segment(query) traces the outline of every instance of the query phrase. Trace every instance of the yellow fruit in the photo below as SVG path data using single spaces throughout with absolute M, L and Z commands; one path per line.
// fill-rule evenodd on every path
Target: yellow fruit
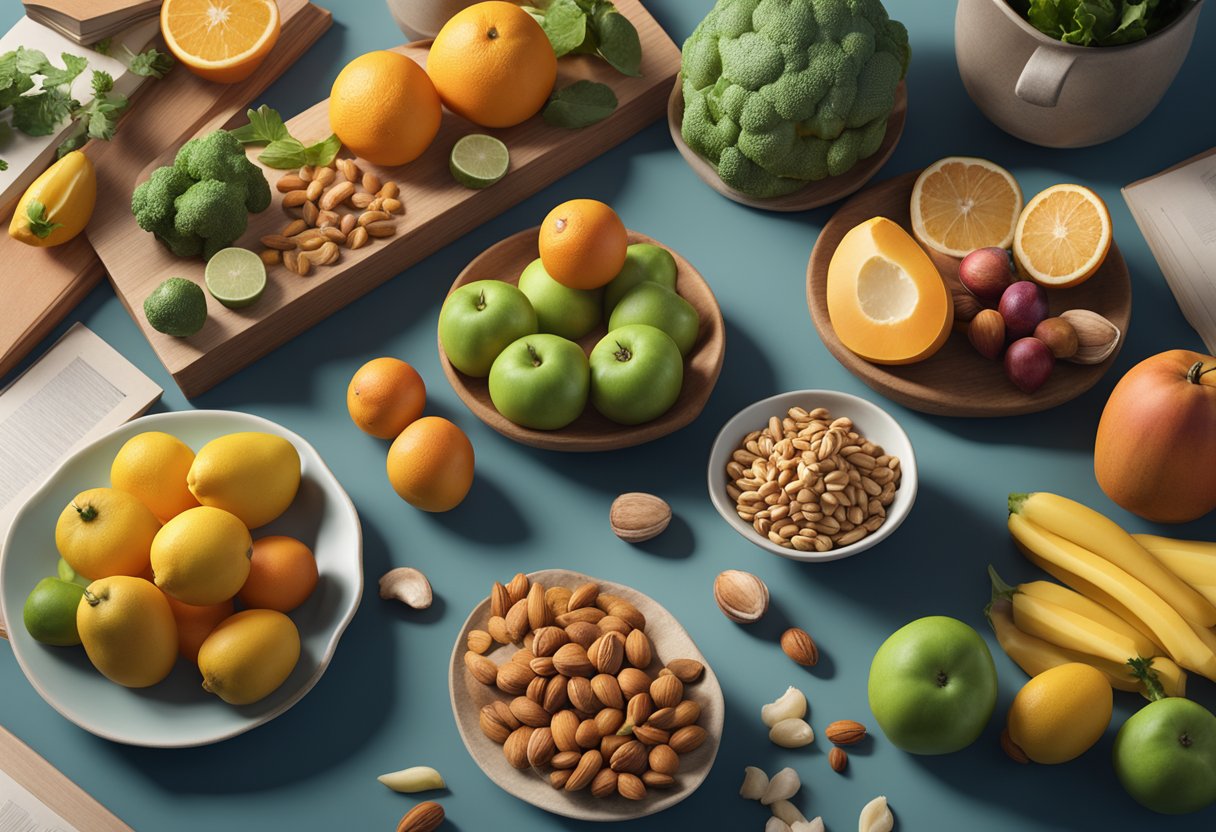
M 50 167 L 31 184 L 19 201 L 14 211 L 9 229 L 10 236 L 23 243 L 38 247 L 51 247 L 67 242 L 82 232 L 92 216 L 96 199 L 97 185 L 94 167 L 86 155 L 78 151 L 72 151 Z
M 399 435 L 409 424 L 421 416 L 426 403 L 426 390 L 424 380 L 411 365 L 396 358 L 380 357 L 365 363 L 352 378 L 347 390 L 347 407 L 353 422 L 364 432 L 382 439 L 392 439 Z
M 1180 540 L 1145 534 L 1134 534 L 1136 541 L 1163 563 L 1168 569 L 1187 583 L 1210 602 L 1216 604 L 1216 542 Z
M 79 574 L 91 580 L 117 575 L 139 575 L 147 569 L 152 541 L 161 527 L 151 510 L 131 494 L 111 488 L 96 488 L 80 492 L 59 516 L 55 531 L 55 542 L 60 555 Z
M 242 432 L 222 436 L 204 445 L 198 452 L 187 476 L 188 488 L 201 505 L 220 508 L 235 515 L 251 530 L 274 520 L 290 506 L 300 485 L 300 455 L 289 441 L 276 435 L 258 432 Z
M 329 101 L 330 127 L 352 153 L 377 165 L 394 166 L 407 164 L 422 154 L 432 143 L 440 126 L 442 111 L 439 97 L 427 73 L 412 60 L 396 52 L 376 51 L 358 57 L 344 67 L 333 84 Z
M 187 487 L 186 479 L 195 453 L 177 438 L 167 433 L 152 431 L 138 434 L 127 441 L 116 455 L 111 467 L 111 482 L 113 487 L 133 495 L 150 508 L 162 523 L 199 504 Z
M 1012 598 L 1014 621 L 1018 628 L 1032 635 L 1071 650 L 1100 657 L 1117 664 L 1143 655 L 1137 648 L 1137 641 L 1100 623 L 1078 614 L 1073 611 L 1037 597 L 1018 592 Z
M 474 450 L 468 438 L 458 426 L 443 418 L 431 416 L 419 419 L 409 425 L 395 440 L 389 450 L 386 466 L 391 485 L 402 499 L 420 509 L 430 512 L 444 512 L 456 507 L 464 498 L 471 487 L 474 474 Z
M 1157 645 L 1133 626 L 1106 607 L 1065 586 L 1047 581 L 1033 581 L 1021 584 L 1017 588 L 1020 593 L 1037 598 L 1097 623 L 1129 640 L 1134 649 L 1136 657 L 1150 657 L 1158 652 Z
M 1029 680 L 1015 697 L 1008 715 L 1008 728 L 1011 739 L 1035 762 L 1046 764 L 1059 764 L 1074 759 L 1090 748 L 1103 734 L 1110 722 L 1113 704 L 1112 689 L 1102 672 L 1086 664 L 1070 663 L 1051 668 Z
M 147 687 L 163 680 L 170 673 L 178 653 L 177 632 L 173 614 L 164 595 L 147 580 L 129 576 L 114 576 L 91 582 L 77 608 L 77 627 L 88 658 L 99 671 L 113 682 L 131 688 Z
M 201 645 L 220 622 L 234 614 L 234 606 L 232 600 L 216 604 L 203 606 L 189 605 L 166 594 L 177 628 L 179 654 L 192 663 L 197 664 L 198 652 Z
M 960 258 L 979 248 L 991 247 L 1009 248 L 1013 241 L 1015 228 L 1022 208 L 1022 193 L 1016 181 L 1008 171 L 986 160 L 972 157 L 947 157 L 927 167 L 919 176 L 914 185 L 910 206 L 911 222 L 914 235 L 922 245 L 948 256 Z
M 193 73 L 207 80 L 227 84 L 239 82 L 250 76 L 262 63 L 277 41 L 280 31 L 280 14 L 275 0 L 165 0 L 161 8 L 161 30 L 169 51 Z
M 226 511 L 208 506 L 200 506 L 183 512 L 164 525 L 152 543 L 150 559 L 156 585 L 173 597 L 187 604 L 202 606 L 221 603 L 235 597 L 249 575 L 252 541 L 249 531 L 236 516 Z
M 240 612 L 221 622 L 202 644 L 198 654 L 198 664 L 203 677 L 202 687 L 232 705 L 250 704 L 264 698 L 278 688 L 292 672 L 300 656 L 300 640 L 296 626 L 285 614 L 276 611 L 257 609 Z
M 540 111 L 552 93 L 556 79 L 557 61 L 553 48 L 543 29 L 529 14 L 513 3 L 492 0 L 470 6 L 450 18 L 436 36 L 429 51 L 427 70 L 444 105 L 453 112 L 479 125 L 487 127 L 509 127 L 521 123 Z
M 1020 271 L 1039 284 L 1051 288 L 1064 288 L 1078 285 L 1095 274 L 1105 259 L 1112 241 L 1111 219 L 1104 202 L 1090 189 L 1077 185 L 1061 184 L 1050 187 L 1032 198 L 1021 213 L 1017 223 L 1013 243 L 1013 252 Z

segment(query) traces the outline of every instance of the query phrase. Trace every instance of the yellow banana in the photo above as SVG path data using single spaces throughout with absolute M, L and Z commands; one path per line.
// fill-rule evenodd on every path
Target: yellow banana
M 1147 534 L 1135 534 L 1134 538 L 1171 571 L 1211 602 L 1216 604 L 1216 542 L 1179 540 Z
M 1118 664 L 1143 655 L 1137 648 L 1135 641 L 1101 624 L 1065 608 L 1018 591 L 1012 598 L 1014 624 L 1021 630 L 1029 634 L 1074 651 L 1096 656 Z
M 1033 581 L 1021 584 L 1016 588 L 1019 593 L 1038 598 L 1091 620 L 1121 635 L 1133 643 L 1135 650 L 1133 656 L 1150 657 L 1161 652 L 1151 640 L 1139 632 L 1136 628 L 1102 605 L 1067 587 L 1047 581 Z
M 1095 510 L 1067 498 L 1046 492 L 1037 492 L 1028 494 L 1010 494 L 1009 510 L 1049 532 L 1099 555 L 1146 586 L 1174 608 L 1184 619 L 1206 627 L 1216 626 L 1216 607 L 1168 569 L 1116 523 Z
M 1148 626 L 1175 662 L 1210 679 L 1216 679 L 1216 653 L 1203 642 L 1176 610 L 1144 584 L 1109 561 L 1078 545 L 1038 526 L 1019 513 L 1012 513 L 1007 520 L 1010 532 L 1033 561 L 1065 583 L 1080 591 L 1089 585 L 1097 588 L 1127 608 Z

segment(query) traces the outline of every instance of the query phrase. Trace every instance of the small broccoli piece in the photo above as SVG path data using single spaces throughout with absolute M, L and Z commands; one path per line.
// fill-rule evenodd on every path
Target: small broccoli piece
M 208 178 L 196 183 L 175 200 L 175 229 L 182 235 L 195 235 L 205 240 L 218 239 L 231 242 L 243 234 L 247 225 L 247 212 L 244 205 L 245 193 L 243 186 Z
M 156 237 L 172 251 L 175 256 L 186 258 L 199 256 L 203 251 L 203 239 L 194 235 L 183 235 L 171 226 L 167 230 L 156 233 Z
M 174 220 L 174 200 L 189 189 L 195 183 L 185 172 L 175 167 L 162 167 L 154 171 L 148 179 L 137 187 L 132 198 L 132 209 L 139 226 L 146 231 L 157 233 L 173 228 Z

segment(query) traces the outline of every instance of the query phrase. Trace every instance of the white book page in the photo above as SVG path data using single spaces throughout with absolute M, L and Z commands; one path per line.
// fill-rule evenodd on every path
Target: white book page
M 0 768 L 0 832 L 78 832 L 77 827 L 70 824 Z

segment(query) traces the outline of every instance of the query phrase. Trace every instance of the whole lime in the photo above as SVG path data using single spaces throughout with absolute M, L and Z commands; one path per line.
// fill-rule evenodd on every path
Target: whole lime
M 78 584 L 52 576 L 39 581 L 27 597 L 23 610 L 23 618 L 26 629 L 33 638 L 42 643 L 55 646 L 73 646 L 82 643 L 76 625 L 77 608 L 86 588 Z
M 144 311 L 149 324 L 159 332 L 178 337 L 189 337 L 201 330 L 207 319 L 206 298 L 202 288 L 192 281 L 183 278 L 173 277 L 162 282 L 144 301 Z

